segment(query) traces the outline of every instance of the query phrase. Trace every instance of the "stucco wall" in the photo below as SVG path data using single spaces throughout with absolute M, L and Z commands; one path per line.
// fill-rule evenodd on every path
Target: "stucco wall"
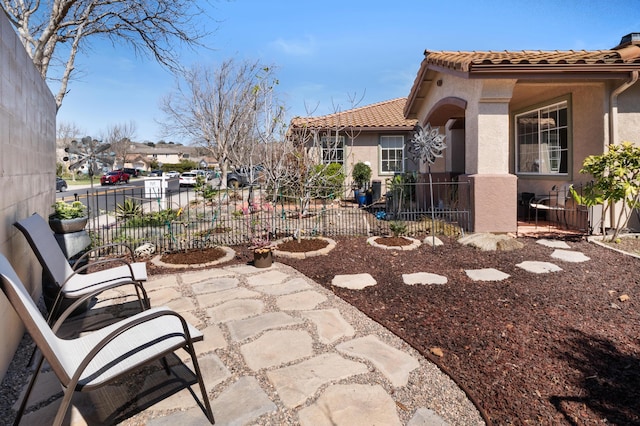
M 585 158 L 590 155 L 602 154 L 605 143 L 608 139 L 608 98 L 605 83 L 576 83 L 572 84 L 565 82 L 561 84 L 524 84 L 516 86 L 511 104 L 511 112 L 516 112 L 557 99 L 569 97 L 572 111 L 572 161 L 569 176 L 519 176 L 518 185 L 518 192 L 531 192 L 539 194 L 547 193 L 555 185 L 562 185 L 568 183 L 578 184 L 589 181 L 590 177 L 579 173 Z M 512 143 L 511 167 L 514 167 L 515 148 Z
M 381 170 L 379 144 L 381 135 L 404 135 L 405 145 L 412 136 L 411 132 L 401 131 L 389 131 L 387 132 L 362 132 L 358 134 L 354 141 L 348 140 L 345 155 L 345 171 L 347 175 L 346 183 L 352 183 L 351 173 L 354 164 L 360 161 L 364 162 L 368 160 L 371 164 L 372 174 L 371 180 L 377 180 L 382 182 L 382 193 L 386 192 L 386 180 L 393 177 L 393 173 L 382 173 Z M 405 172 L 416 171 L 416 167 L 411 161 L 405 160 Z
M 35 212 L 47 215 L 55 198 L 55 130 L 56 108 L 52 94 L 33 65 L 4 14 L 0 14 L 0 186 L 2 190 L 0 200 L 0 252 L 8 258 L 35 299 L 40 297 L 40 269 L 24 237 L 15 230 L 12 223 Z M 0 293 L 0 377 L 4 375 L 23 334 L 23 327 L 4 295 Z
M 618 136 L 619 140 L 615 142 L 627 141 L 631 142 L 640 147 L 640 82 L 636 82 L 634 85 L 621 94 L 618 99 Z

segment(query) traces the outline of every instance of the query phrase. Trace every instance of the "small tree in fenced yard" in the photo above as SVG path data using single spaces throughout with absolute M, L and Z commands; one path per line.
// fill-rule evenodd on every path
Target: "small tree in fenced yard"
M 608 151 L 603 154 L 590 156 L 585 159 L 580 173 L 591 174 L 595 180 L 585 186 L 584 192 L 581 196 L 572 186 L 569 190 L 577 203 L 588 206 L 603 205 L 602 218 L 606 216 L 607 212 L 614 211 L 614 206 L 620 206 L 620 212 L 612 219 L 614 231 L 611 237 L 611 241 L 616 240 L 621 231 L 627 226 L 633 209 L 640 209 L 640 148 L 629 142 L 623 142 L 618 145 L 609 145 Z M 605 221 L 600 222 L 602 234 L 606 235 Z
M 360 129 L 355 127 L 352 121 L 353 117 L 347 112 L 342 113 L 340 106 L 334 106 L 334 113 L 318 118 L 312 117 L 309 110 L 306 118 L 297 117 L 292 120 L 292 125 L 287 135 L 288 152 L 287 157 L 287 174 L 283 178 L 282 187 L 286 188 L 296 200 L 299 205 L 298 216 L 301 218 L 307 215 L 311 200 L 315 198 L 332 199 L 344 194 L 327 193 L 327 183 L 331 188 L 337 182 L 344 182 L 344 172 L 343 167 L 347 164 L 346 147 L 360 135 Z M 362 99 L 354 95 L 348 95 L 352 110 Z M 300 241 L 302 221 L 298 221 L 298 225 L 293 236 Z
M 431 232 L 433 239 L 433 246 L 435 249 L 435 215 L 432 178 L 431 171 L 431 166 L 437 159 L 442 157 L 442 151 L 446 149 L 445 136 L 440 134 L 438 128 L 432 128 L 429 122 L 423 129 L 420 125 L 416 125 L 414 135 L 410 142 L 408 151 L 418 165 L 420 161 L 428 165 L 428 170 L 430 194 L 431 212 L 432 219 L 431 228 Z

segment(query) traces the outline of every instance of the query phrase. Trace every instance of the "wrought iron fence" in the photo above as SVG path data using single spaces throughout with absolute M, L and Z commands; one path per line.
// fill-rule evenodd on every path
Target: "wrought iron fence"
M 174 191 L 158 189 L 154 191 L 139 187 L 117 187 L 75 195 L 89 207 L 90 220 L 87 227 L 95 245 L 116 242 L 127 242 L 134 248 L 146 243 L 152 243 L 159 252 L 217 245 L 238 245 L 290 236 L 361 236 L 391 234 L 389 224 L 395 221 L 403 221 L 409 235 L 429 234 L 433 228 L 437 234 L 455 235 L 465 233 L 470 227 L 469 195 L 468 184 L 455 182 L 433 182 L 433 204 L 428 185 L 421 183 L 396 184 L 376 200 L 369 191 L 364 205 L 360 206 L 352 196 L 350 188 L 343 188 L 339 196 L 335 196 L 335 188 L 331 191 L 316 188 L 313 193 L 322 195 L 306 200 L 280 193 L 276 196 L 268 188 L 258 187 L 231 189 L 208 188 L 204 192 L 184 187 Z

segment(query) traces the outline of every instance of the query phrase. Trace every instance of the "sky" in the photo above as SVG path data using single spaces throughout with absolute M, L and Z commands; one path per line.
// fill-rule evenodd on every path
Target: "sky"
M 640 0 L 491 0 L 453 1 L 407 0 L 386 1 L 374 0 L 297 0 L 211 0 L 207 15 L 197 18 L 211 34 L 203 41 L 207 48 L 179 52 L 181 63 L 186 66 L 202 65 L 214 68 L 227 59 L 257 61 L 276 68 L 279 97 L 285 102 L 288 117 L 326 114 L 352 108 L 354 98 L 359 107 L 408 95 L 426 50 L 478 51 L 495 50 L 593 50 L 614 48 L 625 34 L 640 32 Z M 160 100 L 176 87 L 176 79 L 170 72 L 149 58 L 137 56 L 128 48 L 99 42 L 76 59 L 76 67 L 82 74 L 68 86 L 69 91 L 57 116 L 58 123 L 75 124 L 84 134 L 99 138 L 109 126 L 134 122 L 137 130 L 133 141 L 169 141 L 188 143 L 162 134 L 160 124 L 165 118 L 159 107 Z

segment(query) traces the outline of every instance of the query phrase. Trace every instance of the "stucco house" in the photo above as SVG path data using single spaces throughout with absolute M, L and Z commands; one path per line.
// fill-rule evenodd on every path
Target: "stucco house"
M 640 32 L 623 36 L 620 43 L 611 49 L 590 51 L 426 51 L 404 108 L 404 117 L 421 125 L 441 126 L 446 135 L 447 149 L 446 171 L 463 173 L 458 178 L 470 180 L 472 221 L 472 230 L 476 232 L 517 232 L 517 208 L 519 196 L 524 192 L 544 194 L 555 185 L 577 184 L 589 181 L 589 176 L 579 173 L 585 156 L 604 153 L 608 145 L 628 141 L 640 145 Z
M 308 142 L 320 147 L 323 162 L 337 162 L 342 164 L 350 182 L 353 165 L 359 162 L 366 162 L 372 169 L 372 181 L 380 181 L 384 192 L 385 181 L 396 173 L 402 173 L 417 170 L 417 166 L 409 160 L 406 154 L 406 143 L 412 136 L 414 127 L 417 121 L 415 118 L 405 118 L 403 114 L 407 98 L 398 98 L 322 116 L 310 117 L 296 117 L 291 120 L 290 132 L 308 132 L 310 137 Z

